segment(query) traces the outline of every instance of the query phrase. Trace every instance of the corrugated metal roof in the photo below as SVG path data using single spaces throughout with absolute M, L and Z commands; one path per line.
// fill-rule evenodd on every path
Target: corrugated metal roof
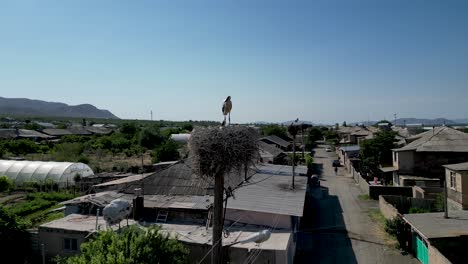
M 340 149 L 346 152 L 351 152 L 358 151 L 360 150 L 360 146 L 358 145 L 354 145 L 350 146 L 346 146 L 340 147 Z
M 448 127 L 437 127 L 430 131 L 425 132 L 412 138 L 418 138 L 402 148 L 396 149 L 393 151 L 409 151 L 414 150 L 417 152 L 468 152 L 468 134 Z
M 272 157 L 276 157 L 285 152 L 278 148 L 274 145 L 270 144 L 267 143 L 262 141 L 258 141 L 259 148 L 263 151 L 268 153 L 272 155 Z
M 284 140 L 277 136 L 273 135 L 265 137 L 259 139 L 259 140 L 264 141 L 269 141 L 281 146 L 285 148 L 289 147 L 290 143 Z

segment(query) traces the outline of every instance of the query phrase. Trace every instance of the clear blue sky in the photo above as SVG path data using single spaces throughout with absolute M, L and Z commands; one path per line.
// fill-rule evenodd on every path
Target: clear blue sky
M 221 101 L 229 94 L 233 99 L 232 122 L 277 121 L 300 119 L 327 123 L 392 118 L 395 111 L 401 117 L 468 117 L 468 1 L 429 1 L 425 0 L 379 1 L 374 0 L 342 1 L 325 0 L 301 1 L 244 0 L 182 1 L 173 0 L 163 1 L 84 1 L 32 1 L 0 1 L 0 97 L 23 97 L 76 104 L 87 103 L 109 110 L 122 118 L 149 119 L 149 112 L 153 109 L 154 119 L 185 120 L 221 120 Z

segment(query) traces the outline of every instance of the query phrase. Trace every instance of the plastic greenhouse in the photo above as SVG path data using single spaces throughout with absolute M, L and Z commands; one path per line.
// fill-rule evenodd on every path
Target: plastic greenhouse
M 82 177 L 87 177 L 94 174 L 92 170 L 88 165 L 81 163 L 59 162 L 26 161 L 0 160 L 0 175 L 5 175 L 13 181 L 15 185 L 20 185 L 26 182 L 39 182 L 52 181 L 60 186 L 67 186 L 74 185 L 74 177 L 78 174 Z

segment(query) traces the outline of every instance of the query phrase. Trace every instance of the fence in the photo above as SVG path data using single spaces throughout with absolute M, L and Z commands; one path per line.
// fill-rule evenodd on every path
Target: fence
M 434 208 L 434 200 L 425 199 L 409 197 L 400 196 L 392 195 L 383 195 L 379 197 L 379 206 L 381 213 L 388 219 L 393 219 L 396 215 L 401 214 L 407 214 L 411 208 L 417 208 L 424 209 L 430 211 Z

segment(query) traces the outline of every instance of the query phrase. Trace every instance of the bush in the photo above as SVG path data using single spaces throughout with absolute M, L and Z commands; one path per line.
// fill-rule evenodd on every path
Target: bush
M 399 216 L 389 220 L 387 219 L 385 223 L 385 231 L 392 236 L 396 238 L 399 244 L 399 246 L 400 250 L 405 248 L 406 236 L 406 224 L 404 220 Z
M 422 208 L 412 207 L 409 210 L 409 214 L 427 213 L 431 212 L 430 211 L 430 210 Z
M 29 235 L 26 229 L 28 227 L 28 223 L 22 220 L 11 212 L 5 208 L 0 205 L 0 246 L 1 250 L 5 254 L 2 254 L 2 263 L 28 263 L 25 259 L 28 254 L 28 249 L 30 248 Z
M 180 159 L 180 155 L 178 149 L 178 144 L 174 141 L 170 139 L 169 139 L 160 146 L 155 149 L 152 154 L 153 158 L 153 162 L 155 163 L 167 161 L 174 161 Z
M 440 194 L 437 194 L 434 204 L 434 211 L 437 212 L 443 212 L 445 208 L 444 195 L 439 193 Z
M 9 177 L 5 176 L 0 176 L 0 192 L 7 192 L 13 189 L 14 189 L 14 184 L 12 180 Z
M 131 226 L 122 230 L 122 232 L 118 233 L 111 230 L 107 231 L 100 231 L 95 238 L 81 245 L 81 255 L 71 257 L 65 261 L 70 264 L 100 263 L 104 264 L 123 263 L 133 264 L 142 263 L 165 263 L 170 264 L 187 263 L 188 250 L 178 241 L 160 233 L 158 227 L 150 227 L 146 230 L 135 226 Z

